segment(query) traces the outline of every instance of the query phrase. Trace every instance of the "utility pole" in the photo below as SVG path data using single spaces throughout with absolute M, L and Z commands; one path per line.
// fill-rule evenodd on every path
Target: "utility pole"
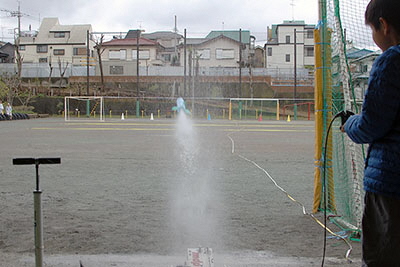
M 89 30 L 87 30 L 87 37 L 86 35 L 87 43 L 87 63 L 86 61 L 87 69 L 86 67 L 87 75 L 87 86 L 86 95 L 89 96 L 89 83 L 90 81 L 89 74 L 90 76 L 89 72 L 90 70 L 89 65 L 90 49 L 89 43 L 90 37 Z
M 140 114 L 139 114 L 140 109 L 139 94 L 139 55 L 140 57 L 139 48 L 139 42 L 141 30 L 139 29 L 138 28 L 136 39 L 137 39 L 136 46 L 136 58 L 137 56 L 136 63 L 136 70 L 137 68 L 136 77 L 136 92 L 137 96 L 136 107 L 136 117 L 139 118 Z
M 185 97 L 187 93 L 186 78 L 186 74 L 187 68 L 186 70 L 187 60 L 187 55 L 186 38 L 186 27 L 184 30 L 184 93 Z
M 177 17 L 175 14 L 174 19 L 175 19 L 174 34 L 175 43 L 174 50 L 175 48 L 174 53 L 174 55 L 177 61 L 178 56 L 177 58 L 177 44 L 178 46 L 177 42 L 178 44 L 177 37 L 178 32 L 177 25 Z
M 16 15 L 18 18 L 18 39 L 19 41 L 19 37 L 22 35 L 20 35 L 21 31 L 21 15 L 22 17 L 20 10 L 20 1 L 16 1 L 18 2 L 18 10 Z
M 21 35 L 21 17 L 24 16 L 30 16 L 30 15 L 22 13 L 21 14 L 20 7 L 20 1 L 16 1 L 18 2 L 18 9 L 17 11 L 13 11 L 5 9 L 0 9 L 0 11 L 7 12 L 9 13 L 11 17 L 17 17 L 18 21 L 18 25 L 17 27 L 18 33 L 15 33 L 15 27 L 14 30 L 14 41 L 16 53 L 16 59 L 18 71 L 18 77 L 21 78 L 22 64 L 22 60 L 21 56 L 19 52 L 20 39 Z M 17 86 L 20 87 L 20 84 Z
M 294 100 L 296 100 L 297 90 L 297 48 L 296 27 L 294 30 Z
M 240 44 L 239 49 L 239 88 L 238 97 L 240 98 L 242 94 L 242 31 L 243 30 L 239 29 L 239 40 Z

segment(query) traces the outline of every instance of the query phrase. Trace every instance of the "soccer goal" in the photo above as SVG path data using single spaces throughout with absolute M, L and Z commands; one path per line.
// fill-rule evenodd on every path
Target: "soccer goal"
M 263 98 L 230 98 L 229 107 L 229 120 L 236 119 L 243 120 L 250 119 L 262 119 L 260 118 L 275 120 L 279 120 L 279 99 Z
M 100 121 L 104 121 L 105 116 L 104 115 L 104 101 L 103 97 L 89 96 L 66 96 L 64 102 L 64 111 L 65 121 L 85 120 Z

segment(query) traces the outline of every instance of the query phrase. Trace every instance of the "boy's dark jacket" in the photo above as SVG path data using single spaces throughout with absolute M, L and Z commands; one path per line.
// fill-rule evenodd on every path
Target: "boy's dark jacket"
M 375 61 L 371 72 L 367 91 L 366 91 L 361 113 L 350 117 L 345 124 L 345 131 L 352 140 L 357 143 L 365 143 L 369 144 L 367 156 L 365 164 L 364 183 L 364 190 L 392 197 L 400 198 L 400 46 L 393 46 L 387 50 L 379 57 Z

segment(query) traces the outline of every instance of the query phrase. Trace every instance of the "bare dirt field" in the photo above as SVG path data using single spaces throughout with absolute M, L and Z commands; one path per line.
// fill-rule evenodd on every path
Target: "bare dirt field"
M 187 247 L 212 247 L 216 266 L 321 266 L 323 250 L 324 230 L 309 216 L 303 214 L 302 207 L 288 198 L 274 183 L 271 178 L 310 212 L 313 199 L 314 145 L 314 123 L 309 121 L 227 121 L 217 120 L 181 121 L 177 119 L 156 119 L 152 121 L 143 119 L 109 120 L 105 122 L 91 123 L 85 121 L 67 122 L 60 118 L 0 122 L 1 147 L 0 155 L 0 266 L 34 266 L 33 197 L 35 186 L 35 166 L 12 166 L 12 158 L 33 157 L 61 157 L 61 165 L 40 165 L 40 187 L 42 191 L 45 266 L 79 266 L 80 260 L 84 267 L 99 266 L 176 266 L 185 263 Z M 360 243 L 352 242 L 351 264 L 344 259 L 348 247 L 343 241 L 330 238 L 327 241 L 325 266 L 360 266 Z M 327 223 L 333 231 L 340 231 L 335 225 Z M 316 214 L 317 218 L 323 221 L 322 214 Z

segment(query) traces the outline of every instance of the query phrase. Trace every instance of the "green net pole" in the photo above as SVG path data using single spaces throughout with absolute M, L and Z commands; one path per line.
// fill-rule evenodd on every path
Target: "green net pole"
M 89 117 L 90 117 L 90 102 L 89 98 L 86 102 L 86 116 Z
M 237 115 L 239 115 L 239 119 L 242 119 L 242 101 L 239 101 L 239 105 L 238 110 L 239 114 Z
M 139 118 L 140 116 L 140 102 L 138 99 L 136 102 L 136 117 Z

